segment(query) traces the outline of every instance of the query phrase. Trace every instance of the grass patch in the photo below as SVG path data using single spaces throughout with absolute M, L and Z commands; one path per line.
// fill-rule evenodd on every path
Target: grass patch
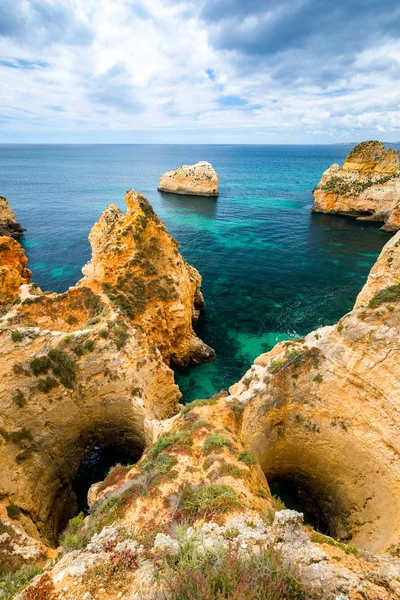
M 204 406 L 209 405 L 214 405 L 217 403 L 218 399 L 213 397 L 208 399 L 195 400 L 185 406 L 182 411 L 182 414 L 185 415 L 195 408 Z
M 310 537 L 311 541 L 318 544 L 327 544 L 334 547 L 338 548 L 344 552 L 347 555 L 353 554 L 353 555 L 357 556 L 358 550 L 356 547 L 339 542 L 332 538 L 315 531 L 312 531 Z
M 8 517 L 13 520 L 18 518 L 21 514 L 21 510 L 18 506 L 14 504 L 9 504 L 11 505 L 6 506 L 6 509 Z
M 225 447 L 232 449 L 232 445 L 230 440 L 224 435 L 221 433 L 217 432 L 210 435 L 205 439 L 202 450 L 205 455 L 209 454 L 212 451 Z
M 240 506 L 235 492 L 231 486 L 215 484 L 209 485 L 186 485 L 182 490 L 178 508 L 179 513 L 184 517 L 190 520 L 195 520 L 201 517 L 209 517 L 218 514 L 225 513 Z
M 232 547 L 225 549 L 221 546 L 218 550 L 205 552 L 196 547 L 196 540 L 191 539 L 183 542 L 177 554 L 165 557 L 166 567 L 164 575 L 165 596 L 179 600 L 310 600 L 317 597 L 306 592 L 299 581 L 293 569 L 282 564 L 280 554 L 271 550 L 263 550 L 245 555 L 237 548 Z
M 73 550 L 77 550 L 85 547 L 88 543 L 88 539 L 83 529 L 84 521 L 84 516 L 83 511 L 70 520 L 66 528 L 62 534 L 60 538 L 60 545 L 68 552 Z
M 374 309 L 387 302 L 396 302 L 400 300 L 400 284 L 396 284 L 388 287 L 384 289 L 379 292 L 370 300 L 368 304 L 368 308 Z
M 242 462 L 248 466 L 256 465 L 257 461 L 256 457 L 254 453 L 248 450 L 244 450 L 239 454 L 238 459 L 238 460 Z
M 16 596 L 20 592 L 27 587 L 36 576 L 42 573 L 42 569 L 34 565 L 25 565 L 16 572 L 12 573 L 0 569 L 0 598 L 6 600 L 10 600 Z
M 17 330 L 12 330 L 10 335 L 13 342 L 18 342 L 22 341 L 24 335 Z

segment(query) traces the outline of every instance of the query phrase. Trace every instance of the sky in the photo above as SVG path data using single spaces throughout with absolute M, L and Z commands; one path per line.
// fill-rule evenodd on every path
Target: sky
M 182 0 L 0 0 L 0 143 L 322 143 L 353 142 L 368 139 L 400 141 L 400 0 Z

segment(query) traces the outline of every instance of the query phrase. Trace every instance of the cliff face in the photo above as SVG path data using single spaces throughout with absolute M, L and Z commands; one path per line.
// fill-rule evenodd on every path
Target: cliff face
M 241 381 L 230 389 L 231 394 L 245 405 L 242 436 L 253 448 L 270 483 L 282 481 L 294 485 L 304 497 L 308 495 L 310 508 L 325 521 L 327 528 L 335 538 L 347 540 L 359 547 L 375 551 L 395 551 L 400 542 L 400 479 L 399 442 L 400 424 L 398 394 L 400 383 L 399 351 L 400 329 L 399 277 L 400 269 L 400 232 L 387 243 L 352 311 L 343 317 L 337 325 L 323 328 L 309 334 L 303 340 L 280 343 L 270 352 L 260 356 Z
M 0 306 L 13 302 L 18 296 L 20 286 L 31 281 L 31 271 L 26 268 L 27 260 L 24 251 L 18 243 L 12 238 L 5 236 L 0 236 Z
M 399 161 L 398 152 L 393 149 L 385 149 L 381 142 L 369 141 L 357 145 L 347 156 L 343 166 L 335 164 L 325 171 L 318 185 L 314 190 L 313 194 L 314 198 L 313 211 L 317 212 L 345 214 L 365 220 L 379 221 L 384 223 L 383 229 L 389 231 L 397 231 L 400 227 L 400 192 Z
M 0 236 L 14 236 L 20 234 L 25 230 L 21 226 L 16 220 L 14 213 L 10 207 L 6 198 L 0 196 Z
M 164 173 L 161 178 L 158 188 L 159 191 L 190 195 L 211 196 L 218 196 L 218 175 L 210 163 L 204 161 L 191 165 L 184 165 L 175 170 Z
M 29 561 L 42 564 L 46 553 L 55 559 L 18 598 L 60 600 L 126 598 L 130 600 L 189 597 L 175 590 L 195 580 L 202 591 L 210 571 L 222 560 L 222 579 L 242 575 L 238 598 L 258 594 L 266 565 L 273 569 L 276 597 L 303 598 L 370 600 L 400 598 L 400 460 L 400 426 L 398 392 L 400 388 L 400 232 L 385 246 L 353 310 L 336 324 L 308 334 L 304 339 L 279 343 L 271 352 L 261 355 L 241 380 L 225 393 L 178 408 L 179 393 L 165 360 L 170 359 L 168 345 L 163 346 L 164 357 L 155 344 L 157 337 L 145 316 L 155 299 L 147 297 L 148 276 L 162 285 L 162 267 L 175 282 L 177 268 L 183 283 L 175 287 L 184 299 L 190 288 L 193 300 L 199 292 L 197 276 L 175 255 L 173 242 L 153 215 L 143 228 L 141 224 L 149 209 L 140 195 L 129 192 L 127 216 L 110 206 L 92 231 L 93 257 L 80 284 L 63 295 L 44 294 L 28 285 L 22 287 L 23 304 L 15 304 L 0 323 L 0 493 L 0 556 L 10 571 Z M 42 544 L 52 540 L 75 508 L 70 483 L 80 461 L 89 453 L 94 443 L 117 445 L 137 455 L 144 449 L 142 458 L 133 467 L 115 467 L 103 482 L 96 483 L 89 491 L 90 515 L 71 521 L 58 554 Z M 282 508 L 271 495 L 269 484 L 290 485 L 308 518 L 329 536 L 304 526 L 302 514 Z M 143 275 L 146 306 L 139 312 L 120 277 L 132 281 Z M 142 264 L 149 240 L 156 247 L 167 247 L 156 256 L 153 269 Z M 129 225 L 142 238 L 129 241 Z M 182 340 L 170 324 L 171 339 Z M 177 300 L 165 297 L 165 310 Z M 191 322 L 192 310 L 186 312 L 186 322 Z M 261 552 L 263 563 L 254 562 Z
M 37 286 L 23 285 L 19 297 L 0 321 L 0 517 L 6 517 L 6 506 L 17 505 L 19 512 L 19 522 L 29 534 L 54 543 L 59 532 L 77 509 L 71 483 L 80 463 L 96 444 L 121 448 L 137 458 L 151 439 L 154 420 L 167 418 L 176 413 L 181 395 L 167 364 L 171 358 L 182 364 L 192 360 L 209 359 L 214 353 L 194 335 L 192 324 L 202 306 L 199 274 L 183 261 L 172 239 L 143 196 L 132 191 L 127 194 L 128 213 L 124 216 L 116 207 L 108 207 L 90 234 L 94 257 L 84 270 L 86 275 L 77 286 L 62 294 L 42 293 Z
M 302 514 L 289 510 L 278 510 L 256 458 L 240 435 L 243 408 L 238 401 L 220 394 L 216 397 L 188 405 L 170 421 L 158 424 L 158 439 L 134 468 L 116 466 L 103 482 L 93 485 L 89 493 L 91 512 L 87 518 L 79 518 L 70 525 L 55 563 L 18 598 L 29 600 L 44 589 L 51 590 L 51 598 L 70 600 L 89 597 L 104 600 L 115 597 L 133 600 L 174 600 L 179 597 L 214 598 L 222 580 L 229 592 L 229 580 L 238 597 L 260 597 L 266 574 L 269 594 L 262 597 L 291 598 L 334 600 L 342 597 L 351 600 L 387 600 L 400 597 L 400 560 L 394 557 L 359 554 L 354 547 L 339 543 L 304 526 Z M 208 595 L 210 574 L 220 564 L 220 573 Z M 184 590 L 197 588 L 197 595 L 190 595 Z M 268 579 L 269 569 L 275 574 Z
M 166 228 L 154 212 L 144 196 L 130 189 L 125 196 L 128 210 L 124 216 L 115 205 L 109 206 L 91 232 L 89 238 L 92 248 L 92 259 L 83 269 L 84 277 L 78 285 L 87 287 L 105 296 L 114 307 L 124 312 L 129 321 L 143 329 L 147 336 L 158 348 L 166 361 L 181 365 L 191 362 L 199 363 L 213 360 L 216 354 L 194 334 L 192 324 L 197 322 L 200 312 L 204 307 L 204 301 L 200 290 L 201 277 L 197 270 L 185 262 L 178 251 L 178 243 L 168 235 Z

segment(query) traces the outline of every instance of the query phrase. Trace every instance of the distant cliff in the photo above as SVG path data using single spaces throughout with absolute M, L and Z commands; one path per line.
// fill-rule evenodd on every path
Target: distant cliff
M 23 232 L 24 230 L 18 222 L 17 222 L 13 211 L 10 207 L 6 198 L 0 196 L 0 236 L 14 236 L 19 234 Z
M 359 144 L 348 154 L 343 165 L 334 164 L 325 171 L 318 185 L 313 192 L 314 199 L 313 212 L 334 213 L 353 216 L 361 220 L 384 222 L 383 230 L 394 232 L 400 229 L 400 180 L 398 151 L 391 149 L 386 149 L 380 141 L 367 141 Z

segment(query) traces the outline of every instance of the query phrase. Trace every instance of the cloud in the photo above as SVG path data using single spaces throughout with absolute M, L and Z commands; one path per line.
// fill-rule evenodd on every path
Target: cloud
M 288 142 L 323 141 L 377 137 L 384 130 L 386 139 L 400 138 L 400 5 L 392 0 L 337 0 L 334 4 L 321 0 L 251 0 L 96 0 L 1 0 L 0 23 L 2 93 L 0 97 L 0 139 L 23 139 L 24 130 L 29 141 L 44 136 L 58 141 L 60 132 L 75 133 L 83 142 L 94 132 L 104 140 L 121 138 L 134 130 L 143 139 L 158 141 Z
M 86 45 L 92 41 L 92 36 L 88 25 L 83 22 L 76 11 L 70 10 L 62 1 L 42 0 L 2 0 L 0 7 L 0 37 L 7 37 L 18 40 L 20 44 L 24 46 L 28 44 L 43 45 L 58 42 L 69 44 Z

